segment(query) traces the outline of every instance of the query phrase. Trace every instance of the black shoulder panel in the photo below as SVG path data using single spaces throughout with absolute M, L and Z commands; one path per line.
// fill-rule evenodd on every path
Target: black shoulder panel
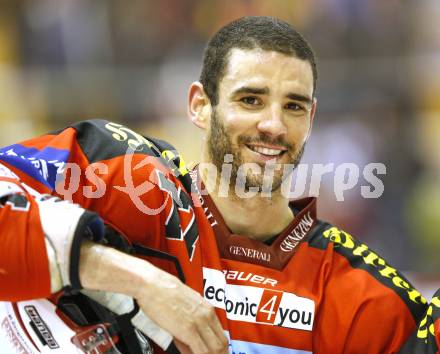
M 426 310 L 426 301 L 423 297 L 403 275 L 385 261 L 382 257 L 349 234 L 329 224 L 321 222 L 321 226 L 308 240 L 309 246 L 321 249 L 326 249 L 331 241 L 333 244 L 333 250 L 347 259 L 352 267 L 364 270 L 372 276 L 383 285 L 391 289 L 405 302 L 412 314 L 416 322 L 418 321 Z
M 71 125 L 77 132 L 77 140 L 86 156 L 91 163 L 113 158 L 118 156 L 122 156 L 129 152 L 134 152 L 158 157 L 162 154 L 155 146 L 153 142 L 123 125 L 104 120 L 96 119 L 84 121 Z
M 418 323 L 416 328 L 405 344 L 398 353 L 401 354 L 437 354 L 439 349 L 437 343 L 437 338 L 438 334 L 436 333 L 435 326 L 436 322 L 440 320 L 440 288 L 434 295 L 423 319 Z
M 328 223 L 324 222 L 320 220 L 317 220 L 316 224 L 310 232 L 307 238 L 307 243 L 308 241 L 309 246 L 323 250 L 327 249 L 330 242 L 330 240 L 326 238 L 322 237 L 322 233 L 328 228 L 332 226 Z
M 120 124 L 100 119 L 94 119 L 80 122 L 70 126 L 77 131 L 77 141 L 90 163 L 96 162 L 109 159 L 131 153 L 142 154 L 157 157 L 182 183 L 187 192 L 192 192 L 191 182 L 192 182 L 183 159 L 174 147 L 168 143 L 164 141 L 142 135 Z

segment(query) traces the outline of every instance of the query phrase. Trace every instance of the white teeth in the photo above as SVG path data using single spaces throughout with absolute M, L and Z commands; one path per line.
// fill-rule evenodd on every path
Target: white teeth
M 250 147 L 252 150 L 265 155 L 276 156 L 280 154 L 281 154 L 282 150 L 278 150 L 266 148 L 258 147 L 254 146 L 250 146 Z

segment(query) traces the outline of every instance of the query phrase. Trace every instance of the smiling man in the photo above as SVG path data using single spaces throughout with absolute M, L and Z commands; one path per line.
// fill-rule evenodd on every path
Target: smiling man
M 267 352 L 262 343 L 282 352 L 288 348 L 298 353 L 394 353 L 402 345 L 426 308 L 424 299 L 399 273 L 374 252 L 344 231 L 316 219 L 316 200 L 312 198 L 290 203 L 283 192 L 282 184 L 290 185 L 291 170 L 283 167 L 298 164 L 311 131 L 317 104 L 315 94 L 317 75 L 314 54 L 306 41 L 287 23 L 271 18 L 248 17 L 229 24 L 216 33 L 206 48 L 200 81 L 192 84 L 189 91 L 189 116 L 194 124 L 205 131 L 198 177 L 199 189 L 210 193 L 200 196 L 206 215 L 212 216 L 211 223 L 219 252 L 220 265 L 207 261 L 204 267 L 205 296 L 218 310 L 220 318 L 226 317 L 232 346 L 238 352 Z M 211 173 L 202 166 L 214 165 L 219 174 Z M 243 198 L 239 184 L 244 185 L 244 191 L 255 191 Z M 254 282 L 250 272 L 261 277 L 260 286 Z M 241 277 L 230 277 L 231 272 L 243 272 Z M 227 177 L 228 193 L 221 190 Z M 230 173 L 224 173 L 226 162 L 230 163 Z M 245 310 L 235 307 L 243 303 Z M 223 270 L 225 280 L 217 270 Z
M 297 58 L 294 45 L 290 49 L 287 42 L 278 44 L 267 39 L 266 45 L 273 48 L 267 50 L 260 48 L 244 49 L 252 44 L 250 39 L 241 37 L 236 45 L 241 45 L 241 49 L 232 47 L 223 59 L 223 76 L 212 75 L 212 69 L 209 65 L 210 61 L 221 58 L 210 58 L 210 46 L 206 52 L 205 66 L 200 82 L 193 83 L 190 89 L 189 100 L 189 113 L 193 123 L 207 132 L 202 154 L 202 165 L 213 163 L 220 172 L 226 156 L 230 156 L 232 168 L 229 186 L 231 198 L 221 198 L 216 183 L 202 172 L 202 178 L 222 216 L 232 231 L 263 240 L 278 234 L 293 220 L 294 216 L 286 198 L 282 194 L 281 185 L 284 179 L 289 177 L 284 168 L 278 168 L 285 165 L 296 166 L 299 162 L 307 139 L 310 133 L 317 102 L 313 97 L 315 77 L 313 53 L 307 48 L 303 48 L 302 58 L 308 56 L 309 60 Z M 269 192 L 270 198 L 265 198 L 256 192 L 253 198 L 233 198 L 240 182 L 244 184 L 245 189 L 254 188 L 255 191 Z M 214 38 L 211 42 L 211 47 L 216 47 L 219 38 Z M 265 179 L 266 168 L 273 170 Z M 214 77 L 219 81 L 215 86 L 211 82 Z M 237 212 L 243 213 L 242 217 L 237 218 Z M 276 213 L 278 217 L 275 221 L 272 213 Z M 206 75 L 210 71 L 212 76 Z
M 144 311 L 156 325 L 168 332 L 182 353 L 225 353 L 225 333 L 231 353 L 363 353 L 396 353 L 415 330 L 427 309 L 426 300 L 401 274 L 380 256 L 346 232 L 317 218 L 317 203 L 314 197 L 291 202 L 283 193 L 283 186 L 289 186 L 293 166 L 298 164 L 311 131 L 317 103 L 315 93 L 317 74 L 313 52 L 306 41 L 288 23 L 269 17 L 246 17 L 228 24 L 213 36 L 206 48 L 200 81 L 194 82 L 189 89 L 188 112 L 191 122 L 205 131 L 199 168 L 188 171 L 180 157 L 167 143 L 143 136 L 119 124 L 98 120 L 77 123 L 61 131 L 1 149 L 0 157 L 5 164 L 40 192 L 58 193 L 99 214 L 104 221 L 125 235 L 131 245 L 124 248 L 132 253 L 143 249 L 143 255 L 159 255 L 162 259 L 147 258 L 151 265 L 143 269 L 140 286 L 148 290 L 141 304 Z M 74 189 L 56 183 L 60 167 L 71 170 Z M 41 161 L 34 169 L 21 167 L 24 161 Z M 186 285 L 166 277 L 161 269 L 179 277 Z M 129 274 L 139 272 L 139 268 L 127 266 L 123 269 Z M 146 334 L 160 345 L 156 330 Z M 107 262 L 125 264 L 110 255 Z

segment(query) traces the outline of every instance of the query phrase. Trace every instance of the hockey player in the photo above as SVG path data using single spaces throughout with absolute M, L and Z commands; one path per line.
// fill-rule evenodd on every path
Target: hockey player
M 425 299 L 401 274 L 380 256 L 346 232 L 317 218 L 317 203 L 315 197 L 290 202 L 282 192 L 291 175 L 288 167 L 298 163 L 311 130 L 316 107 L 315 87 L 317 74 L 313 53 L 305 40 L 287 24 L 279 20 L 265 17 L 248 17 L 230 23 L 214 35 L 206 48 L 200 81 L 193 83 L 189 91 L 188 114 L 193 123 L 205 131 L 200 166 L 189 172 L 176 151 L 167 143 L 143 136 L 122 125 L 102 120 L 80 122 L 60 131 L 4 148 L 0 152 L 1 161 L 26 183 L 41 193 L 56 194 L 98 214 L 113 231 L 126 237 L 125 251 L 143 253 L 148 264 L 181 278 L 185 286 L 176 281 L 174 287 L 156 277 L 147 285 L 157 289 L 144 298 L 142 309 L 160 327 L 169 331 L 182 352 L 220 352 L 224 344 L 207 306 L 202 312 L 211 322 L 211 327 L 205 327 L 203 322 L 191 323 L 187 318 L 199 312 L 193 301 L 183 302 L 194 297 L 189 288 L 201 295 L 211 304 L 229 341 L 229 351 L 237 353 L 396 353 L 407 342 L 428 309 Z M 183 333 L 191 333 L 195 342 L 175 330 L 179 325 Z M 22 168 L 21 160 L 33 164 L 33 169 Z M 182 314 L 173 324 L 172 312 Z

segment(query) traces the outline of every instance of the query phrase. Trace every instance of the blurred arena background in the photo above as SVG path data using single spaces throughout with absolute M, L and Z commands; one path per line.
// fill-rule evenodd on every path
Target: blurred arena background
M 384 194 L 378 199 L 362 199 L 359 184 L 338 203 L 333 192 L 333 177 L 329 175 L 323 179 L 319 203 L 321 217 L 334 222 L 367 243 L 398 268 L 405 270 L 428 297 L 440 286 L 440 147 L 440 2 L 436 0 L 409 1 L 387 0 L 301 0 L 241 1 L 199 0 L 133 0 L 129 1 L 91 0 L 0 0 L 0 142 L 4 145 L 61 127 L 74 121 L 90 118 L 105 118 L 126 124 L 146 134 L 166 139 L 182 151 L 188 163 L 198 161 L 200 133 L 186 120 L 186 96 L 189 83 L 198 78 L 204 43 L 219 27 L 232 19 L 247 15 L 273 15 L 292 23 L 312 44 L 318 59 L 318 108 L 314 129 L 303 160 L 308 163 L 353 162 L 362 167 L 370 162 L 383 162 L 388 173 L 380 178 L 384 181 Z

